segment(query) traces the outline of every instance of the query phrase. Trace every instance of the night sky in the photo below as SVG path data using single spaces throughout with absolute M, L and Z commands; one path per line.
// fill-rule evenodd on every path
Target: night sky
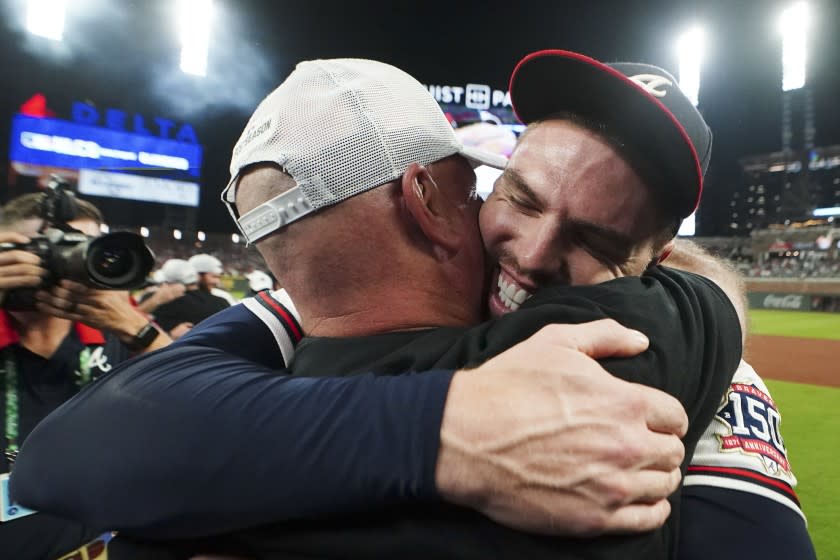
M 254 106 L 303 59 L 329 57 L 358 57 L 378 59 L 401 67 L 424 83 L 445 84 L 485 83 L 504 90 L 512 67 L 525 53 L 546 48 L 575 50 L 605 61 L 641 61 L 660 65 L 677 75 L 675 44 L 678 34 L 692 23 L 704 25 L 707 41 L 699 104 L 716 137 L 698 229 L 702 235 L 723 231 L 715 209 L 721 208 L 739 179 L 738 157 L 781 149 L 781 40 L 775 24 L 779 13 L 791 0 L 635 1 L 421 2 L 216 0 L 217 12 L 211 41 L 207 79 L 188 76 L 178 70 L 179 43 L 173 19 L 175 1 L 69 0 L 64 42 L 57 44 L 24 32 L 24 0 L 0 0 L 0 66 L 3 76 L 0 98 L 0 165 L 7 166 L 10 119 L 22 102 L 39 90 L 58 108 L 75 100 L 89 100 L 96 105 L 192 123 L 205 150 L 198 227 L 211 231 L 234 231 L 217 195 L 228 179 L 229 154 Z M 812 21 L 807 82 L 816 97 L 817 145 L 840 144 L 840 111 L 835 107 L 840 96 L 840 0 L 811 0 Z

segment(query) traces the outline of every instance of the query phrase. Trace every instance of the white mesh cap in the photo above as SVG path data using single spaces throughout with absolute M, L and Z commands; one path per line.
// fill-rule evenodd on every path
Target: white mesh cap
M 301 62 L 286 80 L 259 105 L 234 148 L 230 169 L 231 179 L 221 196 L 247 241 L 253 242 L 312 212 L 399 178 L 411 163 L 426 165 L 455 154 L 461 154 L 477 166 L 482 164 L 502 169 L 507 161 L 504 157 L 463 146 L 436 102 L 425 88 L 408 74 L 388 64 L 364 59 L 332 59 Z M 270 161 L 284 169 L 296 181 L 296 187 L 250 211 L 238 219 L 233 205 L 239 173 L 245 166 Z

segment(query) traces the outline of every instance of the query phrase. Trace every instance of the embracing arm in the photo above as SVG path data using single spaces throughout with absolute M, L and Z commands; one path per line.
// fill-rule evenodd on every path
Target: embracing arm
M 447 394 L 452 372 L 374 378 L 368 375 L 346 378 L 289 378 L 221 351 L 180 342 L 115 370 L 47 418 L 29 437 L 15 466 L 11 487 L 17 499 L 35 508 L 81 519 L 95 526 L 153 538 L 178 538 L 214 534 L 274 521 L 300 519 L 444 497 L 482 511 L 507 524 L 543 532 L 580 534 L 614 530 L 645 530 L 661 525 L 670 511 L 663 498 L 675 489 L 679 478 L 671 475 L 684 454 L 677 440 L 661 447 L 662 432 L 683 433 L 686 418 L 678 403 L 667 395 L 616 380 L 585 355 L 631 355 L 645 349 L 646 339 L 611 322 L 588 325 L 554 327 L 475 370 L 456 373 L 452 392 Z M 581 461 L 623 474 L 590 486 L 573 481 L 574 463 L 549 474 L 529 473 L 531 441 L 527 438 L 512 446 L 465 449 L 459 442 L 492 438 L 508 430 L 527 434 L 537 416 L 561 419 L 588 405 L 587 395 L 623 403 L 606 414 L 620 423 L 631 417 L 644 420 L 628 429 L 629 441 L 615 441 L 613 430 L 557 429 L 547 434 L 542 446 L 562 454 L 572 447 L 581 451 Z M 227 332 L 222 324 L 245 326 L 248 318 L 232 308 L 216 315 L 217 334 Z M 484 397 L 505 401 L 513 388 L 516 396 L 503 416 Z M 269 344 L 265 330 L 251 328 L 248 347 Z M 522 479 L 536 476 L 526 501 L 520 500 Z M 521 473 L 513 477 L 498 465 L 512 466 Z M 654 463 L 661 476 L 650 476 L 647 465 Z M 528 370 L 522 370 L 523 356 L 527 356 Z M 210 336 L 193 340 L 208 344 Z
M 94 527 L 162 538 L 201 536 L 277 520 L 307 518 L 435 497 L 434 482 L 440 420 L 452 372 L 434 372 L 403 378 L 379 378 L 369 375 L 346 378 L 292 378 L 213 349 L 180 345 L 125 364 L 49 415 L 28 437 L 15 464 L 10 486 L 15 500 L 32 508 L 80 520 Z M 194 406 L 192 400 L 200 396 L 201 406 Z M 236 443 L 247 434 L 247 445 Z

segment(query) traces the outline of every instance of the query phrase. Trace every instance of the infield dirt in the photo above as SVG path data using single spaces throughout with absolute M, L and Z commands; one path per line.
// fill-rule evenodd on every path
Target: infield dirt
M 810 384 L 840 387 L 840 341 L 767 335 L 750 335 L 747 340 L 746 359 L 763 378 L 774 379 Z

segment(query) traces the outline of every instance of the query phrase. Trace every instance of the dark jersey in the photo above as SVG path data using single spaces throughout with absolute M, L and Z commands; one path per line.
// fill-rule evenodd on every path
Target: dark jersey
M 188 322 L 195 325 L 214 314 L 230 306 L 227 301 L 202 289 L 189 290 L 181 296 L 155 309 L 154 314 L 154 319 L 167 333 L 180 323 Z
M 680 400 L 689 415 L 690 429 L 684 440 L 687 459 L 714 415 L 720 398 L 738 365 L 741 353 L 741 333 L 736 313 L 725 295 L 711 281 L 693 274 L 659 270 L 644 278 L 623 278 L 603 284 L 572 289 L 562 286 L 543 289 L 516 312 L 473 328 L 443 328 L 350 338 L 305 338 L 298 347 L 292 370 L 297 375 L 339 371 L 349 374 L 372 371 L 383 376 L 433 368 L 475 366 L 537 332 L 541 327 L 554 322 L 578 323 L 609 317 L 649 335 L 651 347 L 637 358 L 602 360 L 603 365 L 618 377 L 665 390 Z M 477 513 L 450 505 L 429 505 L 313 522 L 264 527 L 239 533 L 244 552 L 264 558 L 308 556 L 322 558 L 553 558 L 656 559 L 675 555 L 679 523 L 679 494 L 672 497 L 673 515 L 662 529 L 643 534 L 589 539 L 550 538 L 518 532 L 496 524 Z

